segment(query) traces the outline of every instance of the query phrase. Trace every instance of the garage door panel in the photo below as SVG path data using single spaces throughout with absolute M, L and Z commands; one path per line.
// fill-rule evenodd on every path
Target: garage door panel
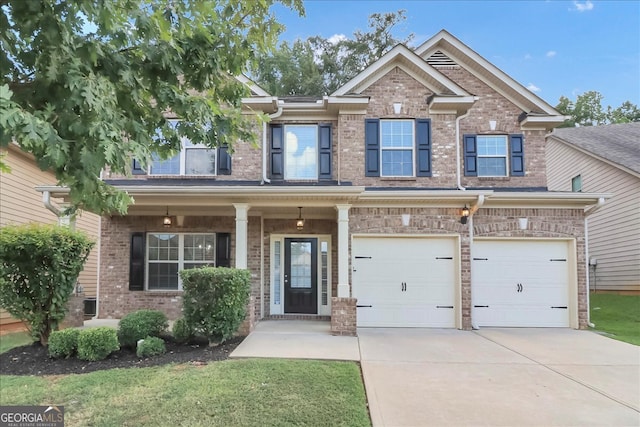
M 565 327 L 569 326 L 568 306 L 569 302 L 568 289 L 569 278 L 568 261 L 568 244 L 563 241 L 523 240 L 519 241 L 501 240 L 499 241 L 476 241 L 474 248 L 472 271 L 474 310 L 474 322 L 480 326 L 490 326 L 543 327 L 548 326 Z
M 358 326 L 391 327 L 455 327 L 455 318 L 454 302 L 455 296 L 455 264 L 454 260 L 457 244 L 455 239 L 406 238 L 400 237 L 381 238 L 356 237 L 353 241 L 353 294 L 358 300 L 358 306 L 372 306 L 358 308 Z

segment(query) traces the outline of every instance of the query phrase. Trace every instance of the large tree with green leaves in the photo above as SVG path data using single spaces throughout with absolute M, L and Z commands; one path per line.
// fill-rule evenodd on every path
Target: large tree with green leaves
M 575 103 L 565 96 L 560 97 L 559 103 L 555 108 L 564 115 L 572 116 L 569 120 L 565 121 L 561 127 L 590 126 L 618 123 L 636 122 L 640 121 L 640 109 L 629 101 L 624 102 L 620 107 L 614 109 L 610 105 L 605 108 L 602 106 L 603 95 L 596 91 L 589 91 L 577 96 Z
M 293 95 L 326 95 L 332 93 L 372 63 L 381 57 L 398 43 L 409 44 L 413 38 L 413 33 L 404 39 L 397 39 L 393 34 L 394 28 L 406 19 L 404 10 L 390 13 L 375 13 L 370 15 L 368 25 L 370 29 L 366 32 L 359 30 L 354 33 L 352 38 L 337 36 L 326 38 L 319 36 L 310 37 L 305 40 L 298 39 L 291 43 L 283 41 L 275 52 L 259 55 L 258 60 L 251 69 L 251 75 L 258 84 L 271 94 L 280 96 Z
M 61 184 L 69 187 L 74 206 L 98 212 L 125 212 L 131 198 L 100 181 L 100 173 L 105 167 L 116 173 L 129 173 L 131 157 L 145 161 L 154 153 L 166 157 L 179 148 L 181 136 L 212 146 L 256 139 L 249 122 L 241 114 L 241 98 L 247 94 L 247 88 L 233 77 L 243 73 L 251 62 L 274 47 L 283 27 L 277 23 L 269 7 L 276 1 L 303 13 L 301 0 L 0 0 L 0 142 L 1 148 L 14 141 L 24 150 L 34 155 L 42 169 L 52 170 Z M 175 129 L 165 120 L 168 112 L 184 119 Z

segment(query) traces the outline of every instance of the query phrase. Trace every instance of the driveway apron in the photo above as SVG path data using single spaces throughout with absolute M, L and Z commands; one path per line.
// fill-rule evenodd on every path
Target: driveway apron
M 477 331 L 422 329 L 363 329 L 358 329 L 362 368 L 372 419 L 374 426 L 486 425 L 497 426 L 572 426 L 603 425 L 640 426 L 640 347 L 612 340 L 590 332 L 565 329 L 484 329 Z

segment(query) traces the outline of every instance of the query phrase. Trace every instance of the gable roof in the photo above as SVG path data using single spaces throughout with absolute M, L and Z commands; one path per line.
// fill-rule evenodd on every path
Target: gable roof
M 485 59 L 444 29 L 416 48 L 415 53 L 426 60 L 438 52 L 465 69 L 511 101 L 525 112 L 563 117 L 549 104 Z M 559 123 L 565 120 L 558 119 Z
M 557 139 L 590 154 L 640 174 L 640 122 L 631 123 L 556 129 L 548 137 Z
M 398 44 L 379 59 L 365 69 L 332 94 L 332 96 L 337 96 L 351 94 L 359 94 L 377 81 L 391 70 L 397 66 L 422 83 L 436 94 L 441 94 L 459 96 L 471 96 L 468 92 L 450 79 L 439 72 L 420 57 L 413 51 L 402 44 Z

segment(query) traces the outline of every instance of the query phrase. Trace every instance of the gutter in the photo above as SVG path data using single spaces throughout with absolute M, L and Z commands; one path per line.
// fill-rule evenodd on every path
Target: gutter
M 261 185 L 264 185 L 266 183 L 271 183 L 271 180 L 267 176 L 267 124 L 265 121 L 263 124 L 263 130 L 262 134 L 263 138 L 262 145 L 262 178 Z M 270 120 L 277 118 L 282 115 L 283 111 L 283 107 L 280 105 L 275 113 L 269 114 L 268 116 Z
M 584 232 L 585 238 L 585 256 L 586 284 L 587 290 L 586 294 L 587 310 L 587 326 L 591 328 L 595 328 L 595 324 L 591 322 L 590 315 L 590 276 L 589 271 L 590 267 L 589 258 L 588 225 L 588 217 L 594 213 L 602 207 L 605 203 L 605 198 L 601 196 L 598 200 L 597 204 L 592 206 L 585 210 Z

